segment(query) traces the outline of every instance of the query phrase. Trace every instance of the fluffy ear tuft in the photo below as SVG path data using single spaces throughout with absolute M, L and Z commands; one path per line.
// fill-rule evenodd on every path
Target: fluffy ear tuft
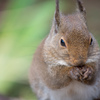
M 82 0 L 77 0 L 79 11 L 84 14 L 86 14 L 86 11 L 83 5 L 83 4 Z
M 59 0 L 56 0 L 56 8 L 54 21 L 55 25 L 55 33 L 59 32 L 58 31 L 58 30 L 60 23 L 60 18 L 59 5 Z

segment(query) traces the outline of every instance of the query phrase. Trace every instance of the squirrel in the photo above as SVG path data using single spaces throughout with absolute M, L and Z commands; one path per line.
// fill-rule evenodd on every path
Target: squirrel
M 37 49 L 34 55 L 32 65 L 29 72 L 29 78 L 30 86 L 37 96 L 38 100 L 95 100 L 99 98 L 100 98 L 100 53 L 99 46 L 96 40 L 93 35 L 89 32 L 87 25 L 86 18 L 86 11 L 81 0 L 77 0 L 78 10 L 74 13 L 67 15 L 67 16 L 62 14 L 59 9 L 59 0 L 56 0 L 56 8 L 53 23 L 50 32 L 47 37 L 43 40 Z

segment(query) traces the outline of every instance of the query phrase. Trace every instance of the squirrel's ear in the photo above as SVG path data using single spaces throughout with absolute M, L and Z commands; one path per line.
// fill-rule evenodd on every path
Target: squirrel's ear
M 78 6 L 78 8 L 80 12 L 81 13 L 85 16 L 86 15 L 86 11 L 83 5 L 83 4 L 82 0 L 77 0 Z
M 55 31 L 55 33 L 57 33 L 59 28 L 60 22 L 60 18 L 59 5 L 59 0 L 56 0 L 56 9 L 54 19 Z

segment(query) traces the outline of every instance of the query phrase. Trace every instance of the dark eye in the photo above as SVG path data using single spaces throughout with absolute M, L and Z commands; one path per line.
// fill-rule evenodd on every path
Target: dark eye
M 91 46 L 93 43 L 93 39 L 91 37 L 90 44 Z
M 65 47 L 66 47 L 65 43 L 63 39 L 61 39 L 61 45 Z

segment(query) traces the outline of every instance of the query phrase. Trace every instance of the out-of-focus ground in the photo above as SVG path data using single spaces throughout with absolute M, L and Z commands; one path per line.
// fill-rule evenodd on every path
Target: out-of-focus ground
M 35 96 L 32 92 L 29 86 L 28 77 L 28 72 L 29 68 L 31 65 L 33 55 L 37 47 L 42 39 L 49 33 L 54 13 L 55 7 L 55 0 L 0 0 L 0 94 L 2 94 L 10 97 L 19 98 L 26 100 L 36 100 Z M 99 43 L 100 45 L 100 0 L 83 0 L 87 13 L 87 20 L 89 29 L 91 33 L 95 36 Z M 74 12 L 76 8 L 76 5 L 75 0 L 60 0 L 60 7 L 63 13 L 66 14 Z

